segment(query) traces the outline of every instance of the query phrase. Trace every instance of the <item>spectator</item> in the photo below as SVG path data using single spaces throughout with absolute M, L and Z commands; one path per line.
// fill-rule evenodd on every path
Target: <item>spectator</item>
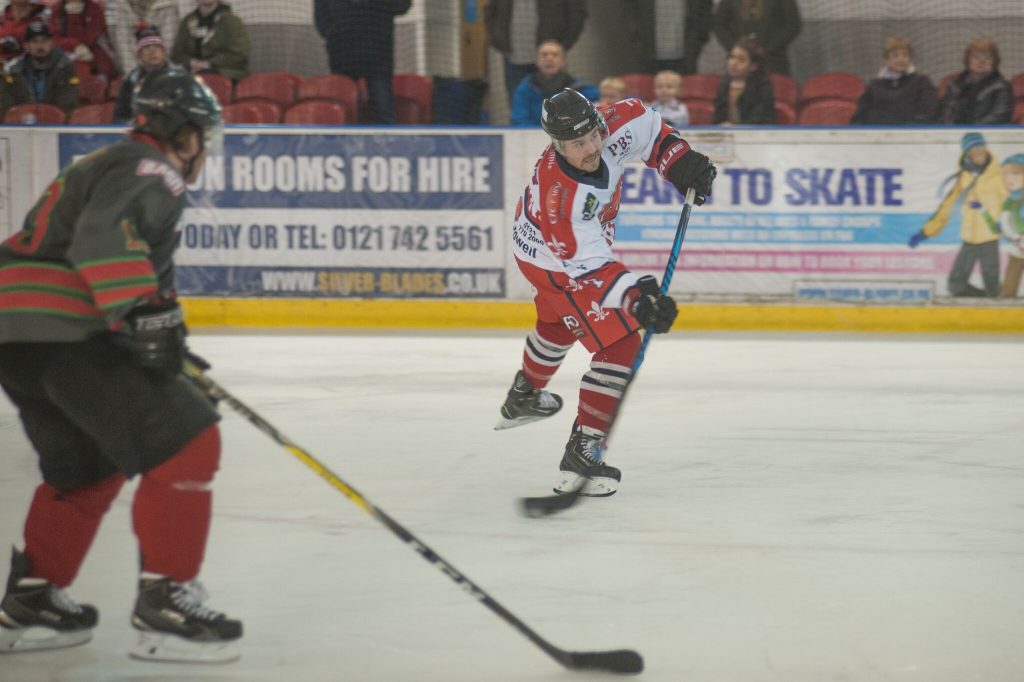
M 537 48 L 543 40 L 556 40 L 566 52 L 576 43 L 582 31 L 587 14 L 585 0 L 491 0 L 485 10 L 485 26 L 490 45 L 503 55 L 504 67 L 504 77 L 510 103 L 513 99 L 515 90 L 525 77 L 534 73 L 536 69 L 535 57 Z
M 720 0 L 714 15 L 714 31 L 723 48 L 729 50 L 742 38 L 752 38 L 762 46 L 765 55 L 764 68 L 769 72 L 790 75 L 788 48 L 801 31 L 801 19 L 796 0 Z
M 95 75 L 102 77 L 108 83 L 116 77 L 119 72 L 114 55 L 114 48 L 109 38 L 103 5 L 97 0 L 58 0 L 52 9 L 50 26 L 57 44 L 75 63 L 76 71 L 80 76 Z
M 653 42 L 654 71 L 672 70 L 682 74 L 695 73 L 698 69 L 699 56 L 710 37 L 713 18 L 713 0 L 686 0 L 682 3 L 677 0 L 655 0 L 650 12 L 650 0 L 625 0 L 624 5 L 629 16 L 641 17 L 640 21 L 643 28 L 639 28 L 638 42 L 647 46 Z
M 685 104 L 680 100 L 682 75 L 672 70 L 665 70 L 656 74 L 654 79 L 655 101 L 649 105 L 651 109 L 658 112 L 666 123 L 674 128 L 679 128 L 688 126 L 690 122 L 689 112 Z
M 610 106 L 622 100 L 626 97 L 625 84 L 621 78 L 613 76 L 603 78 L 599 84 L 599 105 L 602 107 Z
M 331 72 L 365 80 L 370 102 L 380 123 L 390 124 L 396 122 L 392 84 L 394 69 L 394 17 L 407 13 L 412 0 L 314 0 L 314 21 L 317 31 L 324 39 Z
M 933 122 L 938 97 L 937 90 L 927 76 L 916 73 L 912 60 L 913 53 L 909 41 L 902 37 L 888 37 L 885 43 L 884 56 L 885 63 L 877 78 L 871 81 L 859 100 L 857 109 L 851 119 L 852 124 L 892 125 L 897 124 L 927 124 Z
M 46 7 L 36 4 L 30 0 L 11 0 L 4 10 L 2 22 L 0 22 L 0 62 L 7 62 L 22 54 L 28 26 L 35 21 L 48 21 L 49 16 Z
M 72 62 L 60 48 L 55 47 L 53 37 L 48 24 L 42 21 L 36 21 L 27 26 L 25 38 L 25 53 L 8 64 L 3 86 L 0 90 L 0 118 L 11 107 L 18 104 L 35 103 L 52 104 L 69 114 L 79 103 L 78 82 Z
M 600 98 L 597 88 L 585 85 L 565 71 L 565 50 L 557 40 L 545 40 L 536 49 L 536 72 L 523 78 L 513 94 L 511 117 L 511 123 L 515 126 L 539 126 L 543 101 L 566 88 L 571 88 L 579 92 L 592 102 Z
M 939 122 L 950 124 L 998 124 L 1011 122 L 1013 107 L 1013 94 L 1011 84 L 999 73 L 1000 55 L 996 43 L 988 38 L 978 38 L 969 43 L 964 53 L 964 69 L 947 87 L 939 106 Z
M 772 85 L 764 66 L 764 54 L 759 44 L 751 38 L 743 38 L 729 52 L 726 65 L 727 77 L 722 80 L 714 101 L 715 107 L 713 123 L 725 125 L 741 124 L 752 125 L 775 123 L 774 96 Z
M 185 69 L 167 60 L 166 47 L 158 29 L 154 26 L 142 25 L 136 33 L 136 51 L 139 64 L 129 72 L 122 83 L 116 99 L 112 120 L 116 123 L 129 121 L 132 117 L 132 107 L 134 95 L 148 77 L 166 73 L 185 74 Z
M 136 42 L 135 35 L 141 25 L 154 26 L 168 42 L 172 42 L 182 16 L 179 10 L 178 0 L 106 0 L 108 26 L 117 54 L 117 60 L 121 71 L 126 73 L 134 68 L 137 62 Z
M 247 75 L 250 47 L 248 33 L 244 24 L 232 11 L 230 5 L 216 0 L 196 0 L 197 9 L 185 16 L 178 27 L 171 54 L 172 61 L 188 69 L 191 73 L 212 72 L 223 74 L 236 82 Z

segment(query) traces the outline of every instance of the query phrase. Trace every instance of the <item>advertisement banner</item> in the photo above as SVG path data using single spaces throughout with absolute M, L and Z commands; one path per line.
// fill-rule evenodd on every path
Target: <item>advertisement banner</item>
M 758 296 L 859 302 L 924 303 L 937 296 L 994 296 L 1008 258 L 1020 254 L 1020 238 L 1002 234 L 1000 224 L 1004 212 L 1020 213 L 1020 165 L 1015 175 L 1002 166 L 1005 159 L 1024 152 L 1024 134 L 1012 128 L 967 131 L 955 129 L 859 130 L 781 128 L 774 130 L 703 130 L 685 132 L 686 139 L 714 160 L 719 171 L 710 203 L 692 212 L 673 292 L 744 298 Z M 663 269 L 679 217 L 682 197 L 651 169 L 640 165 L 629 168 L 623 179 L 615 251 L 629 268 L 658 274 Z M 912 248 L 908 242 L 924 229 L 926 237 Z
M 221 154 L 209 158 L 199 179 L 189 188 L 188 203 L 181 224 L 181 243 L 176 257 L 179 293 L 194 296 L 412 297 L 505 298 L 504 186 L 503 136 L 499 135 L 371 135 L 289 131 L 278 134 L 228 134 Z M 61 166 L 121 137 L 116 134 L 61 133 L 59 144 Z

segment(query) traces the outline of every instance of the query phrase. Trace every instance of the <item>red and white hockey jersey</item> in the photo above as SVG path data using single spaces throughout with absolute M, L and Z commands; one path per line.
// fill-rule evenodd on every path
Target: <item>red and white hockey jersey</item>
M 535 166 L 530 182 L 517 205 L 512 235 L 514 256 L 522 262 L 548 272 L 548 281 L 568 290 L 576 288 L 576 281 L 615 260 L 611 248 L 615 235 L 615 219 L 618 212 L 623 172 L 627 161 L 639 159 L 651 167 L 657 167 L 659 150 L 662 140 L 674 130 L 663 122 L 660 115 L 635 99 L 628 99 L 601 110 L 607 123 L 608 135 L 604 142 L 601 166 L 595 174 L 586 174 L 568 164 L 551 145 L 547 148 Z M 614 288 L 604 293 L 604 307 L 621 307 L 623 293 L 637 281 L 635 276 L 618 278 Z

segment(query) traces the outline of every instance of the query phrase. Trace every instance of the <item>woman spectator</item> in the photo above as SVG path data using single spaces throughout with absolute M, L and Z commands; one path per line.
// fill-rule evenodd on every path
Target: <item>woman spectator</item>
M 996 43 L 988 38 L 977 38 L 969 43 L 964 53 L 964 69 L 947 87 L 939 106 L 939 123 L 970 125 L 1011 123 L 1013 107 L 1013 96 L 1011 84 L 999 73 L 1000 55 Z
M 714 101 L 715 109 L 713 123 L 724 125 L 744 124 L 749 125 L 772 124 L 776 122 L 774 108 L 774 94 L 770 79 L 765 69 L 763 51 L 758 43 L 749 37 L 738 40 L 729 53 L 726 64 L 727 77 L 722 80 Z
M 104 9 L 101 3 L 94 0 L 60 0 L 53 6 L 50 25 L 57 45 L 74 60 L 76 72 L 79 76 L 90 74 L 101 76 L 108 82 L 114 79 L 118 73 L 114 55 L 114 50 L 108 35 Z
M 885 125 L 922 124 L 933 123 L 938 97 L 936 88 L 927 76 L 916 73 L 912 60 L 913 52 L 909 41 L 903 37 L 888 37 L 885 42 L 884 55 L 885 63 L 875 80 L 871 81 L 859 100 L 857 109 L 851 120 L 851 124 Z

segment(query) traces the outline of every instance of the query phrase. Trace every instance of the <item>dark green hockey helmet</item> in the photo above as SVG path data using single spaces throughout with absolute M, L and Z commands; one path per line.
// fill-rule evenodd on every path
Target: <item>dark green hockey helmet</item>
M 197 77 L 180 73 L 159 73 L 146 78 L 133 99 L 134 129 L 161 141 L 171 141 L 185 125 L 191 125 L 202 134 L 205 149 L 214 152 L 219 150 L 223 132 L 223 122 L 220 104 L 208 86 Z

